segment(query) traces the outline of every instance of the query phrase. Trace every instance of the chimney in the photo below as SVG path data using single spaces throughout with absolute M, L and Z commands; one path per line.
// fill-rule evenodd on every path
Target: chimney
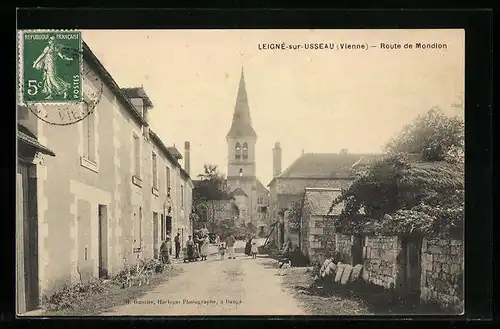
M 185 141 L 185 151 L 184 164 L 184 168 L 186 172 L 190 175 L 190 143 L 189 141 Z
M 281 174 L 282 166 L 282 154 L 280 144 L 279 142 L 276 142 L 273 151 L 273 177 L 277 177 Z

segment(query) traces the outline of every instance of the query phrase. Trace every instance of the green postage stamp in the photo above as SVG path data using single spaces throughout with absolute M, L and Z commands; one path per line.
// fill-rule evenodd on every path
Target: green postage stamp
M 20 52 L 20 74 L 21 98 L 24 104 L 35 103 L 55 103 L 82 102 L 82 69 L 83 65 L 82 52 L 82 41 L 81 32 L 77 31 L 22 31 L 19 42 Z

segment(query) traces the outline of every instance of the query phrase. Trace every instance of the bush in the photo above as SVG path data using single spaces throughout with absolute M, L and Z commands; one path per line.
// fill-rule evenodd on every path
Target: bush
M 71 309 L 78 305 L 83 301 L 87 299 L 90 295 L 102 293 L 105 288 L 104 281 L 100 279 L 91 279 L 90 281 L 85 283 L 69 284 L 64 285 L 60 290 L 56 291 L 51 294 L 42 296 L 42 306 L 47 310 L 53 311 L 65 309 Z

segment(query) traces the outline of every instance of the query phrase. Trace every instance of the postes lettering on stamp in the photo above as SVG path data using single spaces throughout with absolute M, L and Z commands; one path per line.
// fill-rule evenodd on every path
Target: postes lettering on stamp
M 94 111 L 101 98 L 103 90 L 103 84 L 101 80 L 83 61 L 83 54 L 81 32 L 77 31 L 28 31 L 24 31 L 21 36 L 20 67 L 22 71 L 21 100 L 38 118 L 48 124 L 64 126 L 76 123 L 84 119 Z

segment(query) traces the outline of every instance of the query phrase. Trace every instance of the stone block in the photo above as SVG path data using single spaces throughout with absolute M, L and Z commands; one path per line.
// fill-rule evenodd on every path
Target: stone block
M 427 288 L 423 287 L 421 289 L 420 296 L 420 300 L 424 302 L 426 302 L 430 301 L 432 297 L 431 290 Z
M 345 270 L 346 265 L 339 262 L 337 265 L 337 270 L 336 275 L 334 279 L 335 282 L 338 283 L 340 282 L 343 274 L 344 268 Z
M 363 270 L 363 265 L 359 264 L 355 266 L 354 266 L 352 270 L 351 277 L 350 275 L 350 280 L 351 282 L 355 282 L 359 280 L 360 277 Z
M 422 263 L 431 263 L 432 266 L 433 260 L 433 255 L 429 253 L 422 253 L 421 258 Z
M 314 248 L 318 249 L 321 248 L 321 242 L 317 241 L 310 241 L 310 248 Z
M 309 221 L 309 228 L 313 228 L 316 227 L 316 221 L 312 219 Z
M 335 277 L 337 269 L 337 265 L 333 262 L 329 264 L 327 268 L 328 274 L 328 276 L 331 276 L 333 280 L 334 276 Z
M 350 281 L 349 280 L 349 279 L 353 269 L 353 267 L 349 264 L 345 266 L 341 279 L 341 284 L 345 284 Z
M 427 251 L 427 239 L 425 238 L 423 238 L 421 248 L 421 252 L 423 253 Z
M 323 233 L 323 228 L 315 227 L 314 228 L 310 228 L 309 233 L 312 234 L 322 235 Z
M 370 270 L 365 267 L 364 266 L 361 272 L 362 279 L 366 282 L 369 282 L 370 278 Z
M 432 254 L 440 254 L 442 253 L 442 249 L 441 246 L 435 245 L 434 244 L 429 246 L 428 245 L 427 251 Z
M 461 272 L 461 268 L 460 264 L 451 264 L 450 267 L 450 273 L 453 275 L 459 275 L 462 271 Z

